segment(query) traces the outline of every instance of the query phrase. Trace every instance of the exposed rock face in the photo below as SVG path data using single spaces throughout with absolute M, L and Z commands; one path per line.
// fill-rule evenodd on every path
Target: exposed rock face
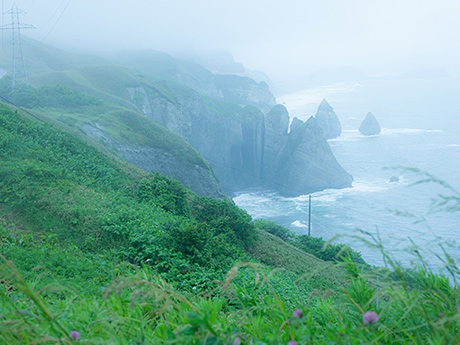
M 221 186 L 213 175 L 211 170 L 197 165 L 191 166 L 185 165 L 169 152 L 163 149 L 144 146 L 137 146 L 124 143 L 122 144 L 111 138 L 102 125 L 97 123 L 93 125 L 87 124 L 81 128 L 88 136 L 98 140 L 114 148 L 125 161 L 134 165 L 146 171 L 151 172 L 155 171 L 171 178 L 179 181 L 200 196 L 212 197 L 222 199 L 227 197 Z
M 154 171 L 179 181 L 200 196 L 205 196 L 220 199 L 228 198 L 222 188 L 212 174 L 210 170 L 199 166 L 185 167 L 180 161 L 167 151 L 156 148 L 124 145 L 117 145 L 116 147 L 121 157 L 127 162 L 149 172 Z
M 352 178 L 337 162 L 321 130 L 313 118 L 306 123 L 294 118 L 289 134 L 289 116 L 285 107 L 281 105 L 276 106 L 264 116 L 261 111 L 254 107 L 237 108 L 231 115 L 224 116 L 206 107 L 201 97 L 195 92 L 191 91 L 176 98 L 175 105 L 158 94 L 139 91 L 138 96 L 134 95 L 133 102 L 136 97 L 140 108 L 152 110 L 146 116 L 183 137 L 210 163 L 224 190 L 229 193 L 256 188 L 273 188 L 286 195 L 298 195 L 328 188 L 339 188 L 351 186 Z M 149 105 L 142 99 L 142 95 L 147 95 Z
M 117 57 L 117 61 L 122 64 L 144 71 L 165 79 L 174 80 L 193 89 L 200 94 L 217 99 L 235 103 L 242 106 L 251 105 L 260 109 L 264 112 L 269 111 L 276 103 L 275 98 L 271 92 L 266 82 L 257 82 L 250 78 L 232 74 L 215 74 L 198 64 L 184 60 L 178 60 L 165 53 L 150 51 L 141 51 L 139 52 L 126 52 L 121 54 Z
M 296 128 L 303 124 L 304 124 L 304 122 L 296 117 L 294 117 L 294 119 L 292 121 L 290 128 L 290 132 L 294 131 Z
M 109 152 L 116 153 L 125 160 L 147 171 L 156 171 L 178 180 L 201 196 L 226 197 L 217 182 L 216 175 L 226 191 L 231 192 L 252 188 L 273 188 L 285 194 L 296 195 L 326 188 L 339 188 L 351 184 L 351 177 L 338 164 L 324 138 L 321 128 L 311 120 L 306 123 L 294 118 L 289 132 L 289 117 L 284 106 L 275 106 L 275 100 L 266 83 L 240 76 L 216 74 L 195 63 L 174 59 L 168 54 L 150 51 L 122 54 L 115 65 L 108 61 L 91 57 L 82 57 L 49 49 L 43 44 L 36 52 L 35 72 L 32 85 L 61 84 L 107 102 L 97 111 L 101 115 L 96 121 L 92 110 L 78 118 L 74 126 L 102 143 Z M 325 122 L 324 131 L 327 135 L 330 129 L 335 137 L 340 134 L 340 125 L 331 107 L 324 100 L 317 113 L 318 123 Z M 83 66 L 76 69 L 73 65 Z
M 265 117 L 265 132 L 264 149 L 263 164 L 264 178 L 269 181 L 275 181 L 277 177 L 277 167 L 275 166 L 275 162 L 279 154 L 287 141 L 287 132 L 289 124 L 289 115 L 287 109 L 282 105 L 276 105 Z
M 264 82 L 260 82 L 258 83 L 249 78 L 230 75 L 215 75 L 216 84 L 222 92 L 224 99 L 241 105 L 250 105 L 255 106 L 265 112 L 270 110 L 276 103 L 275 98 L 269 89 L 268 85 Z
M 294 128 L 289 134 L 288 139 L 285 146 L 279 155 L 276 164 L 279 168 L 277 183 L 281 186 L 280 193 L 290 196 L 295 196 L 301 194 L 305 194 L 329 188 L 339 188 L 350 187 L 353 180 L 352 176 L 345 171 L 336 160 L 319 126 L 316 122 L 315 118 L 311 117 L 307 122 Z
M 378 121 L 375 117 L 370 111 L 366 116 L 366 117 L 361 124 L 359 128 L 360 133 L 364 135 L 378 135 L 381 131 L 381 129 Z
M 339 120 L 332 107 L 328 103 L 324 98 L 318 108 L 315 118 L 317 123 L 322 130 L 326 139 L 331 139 L 340 136 L 341 132 L 341 125 Z

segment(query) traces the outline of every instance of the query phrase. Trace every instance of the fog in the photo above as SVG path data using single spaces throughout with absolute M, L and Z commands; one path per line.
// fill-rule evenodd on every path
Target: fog
M 271 0 L 236 0 L 154 1 L 140 0 L 127 2 L 102 0 L 95 1 L 49 0 L 45 1 L 27 0 L 16 0 L 17 6 L 28 12 L 21 15 L 21 22 L 33 25 L 37 28 L 23 33 L 33 38 L 74 51 L 99 53 L 106 53 L 124 49 L 152 49 L 173 52 L 191 52 L 197 54 L 226 50 L 232 53 L 236 61 L 243 63 L 247 68 L 265 71 L 274 81 L 286 82 L 294 81 L 312 74 L 333 70 L 351 70 L 373 76 L 396 75 L 416 69 L 442 69 L 451 75 L 459 74 L 460 46 L 457 41 L 460 30 L 460 1 L 424 1 L 418 0 L 396 1 L 335 0 L 317 1 L 293 0 L 284 2 Z M 5 12 L 14 1 L 2 0 Z M 4 23 L 9 23 L 11 19 L 9 15 L 3 15 Z

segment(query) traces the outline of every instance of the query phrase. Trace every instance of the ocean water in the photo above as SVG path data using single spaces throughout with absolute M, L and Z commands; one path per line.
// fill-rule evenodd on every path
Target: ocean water
M 421 104 L 411 105 L 403 101 L 414 96 L 407 93 L 408 81 L 392 81 L 385 80 L 382 85 L 374 81 L 365 83 L 335 86 L 309 89 L 281 98 L 290 111 L 290 115 L 305 119 L 316 112 L 316 108 L 323 97 L 327 98 L 341 120 L 344 133 L 338 138 L 328 141 L 339 163 L 354 176 L 353 187 L 339 190 L 326 190 L 312 194 L 311 234 L 324 239 L 349 244 L 361 253 L 367 262 L 374 265 L 385 265 L 379 249 L 367 243 L 373 241 L 364 231 L 379 239 L 386 252 L 406 266 L 413 265 L 414 251 L 407 250 L 416 244 L 435 270 L 443 263 L 437 258 L 444 250 L 460 261 L 460 213 L 433 209 L 433 200 L 439 200 L 439 195 L 451 195 L 456 193 L 437 182 L 416 183 L 428 177 L 423 173 L 428 173 L 447 183 L 456 191 L 460 191 L 460 104 L 458 108 L 447 106 L 457 101 L 449 99 L 450 89 L 445 92 L 443 102 L 436 113 L 432 113 L 433 105 L 425 107 Z M 307 233 L 308 215 L 308 195 L 291 198 L 283 197 L 272 191 L 240 192 L 233 200 L 255 218 L 262 218 L 276 222 L 300 234 Z M 357 129 L 368 110 L 372 111 L 380 121 L 382 128 L 381 135 L 368 137 L 361 135 Z M 421 103 L 435 101 L 426 95 L 433 88 L 432 81 L 427 81 L 425 89 L 419 85 L 421 81 L 413 81 Z M 392 176 L 399 177 L 399 183 L 389 182 Z M 385 87 L 391 88 L 390 96 L 384 93 Z M 396 97 L 398 87 L 402 93 Z M 382 94 L 387 95 L 382 103 Z

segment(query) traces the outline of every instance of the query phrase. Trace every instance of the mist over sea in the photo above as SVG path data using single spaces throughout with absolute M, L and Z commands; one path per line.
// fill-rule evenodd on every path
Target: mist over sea
M 335 241 L 349 244 L 361 252 L 367 262 L 374 265 L 383 265 L 382 257 L 378 250 L 353 237 L 360 234 L 358 228 L 380 237 L 385 249 L 406 266 L 410 266 L 413 255 L 403 249 L 410 247 L 414 243 L 420 247 L 434 269 L 443 264 L 436 258 L 436 254 L 442 254 L 441 244 L 456 260 L 460 260 L 460 224 L 460 212 L 433 212 L 431 204 L 440 194 L 448 195 L 453 193 L 436 183 L 413 184 L 426 177 L 403 168 L 413 168 L 433 175 L 460 191 L 460 103 L 457 95 L 460 88 L 460 80 L 453 78 L 415 79 L 380 79 L 332 84 L 306 88 L 305 90 L 278 98 L 278 103 L 284 103 L 289 110 L 291 117 L 297 116 L 303 120 L 314 114 L 322 98 L 326 98 L 341 120 L 343 132 L 339 138 L 328 141 L 337 159 L 354 178 L 353 187 L 339 190 L 326 190 L 312 194 L 312 220 L 311 235 L 328 240 L 341 235 Z M 308 215 L 308 195 L 292 198 L 282 197 L 272 191 L 240 192 L 233 200 L 254 217 L 270 220 L 291 229 L 299 234 L 307 233 Z M 368 137 L 360 135 L 357 128 L 369 110 L 377 117 L 382 128 L 381 135 Z M 392 175 L 400 178 L 398 183 L 389 182 Z

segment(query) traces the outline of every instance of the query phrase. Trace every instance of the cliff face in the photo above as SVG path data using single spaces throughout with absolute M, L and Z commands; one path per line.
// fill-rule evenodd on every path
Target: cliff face
M 275 106 L 275 100 L 266 83 L 239 76 L 214 74 L 199 65 L 176 60 L 167 54 L 155 52 L 143 52 L 120 56 L 118 63 L 129 67 L 123 67 L 104 60 L 99 64 L 91 59 L 81 67 L 72 69 L 71 64 L 60 69 L 53 69 L 49 63 L 43 64 L 41 55 L 37 55 L 36 73 L 30 75 L 31 85 L 62 85 L 103 101 L 90 108 L 72 109 L 72 116 L 61 116 L 53 120 L 72 130 L 83 131 L 86 135 L 102 143 L 111 152 L 147 171 L 156 171 L 178 180 L 201 196 L 225 197 L 221 185 L 228 193 L 255 188 L 272 188 L 289 195 L 296 195 L 326 188 L 339 188 L 351 184 L 351 177 L 339 166 L 323 136 L 322 130 L 310 122 L 306 124 L 299 120 L 294 120 L 289 133 L 289 115 L 283 106 Z M 317 113 L 317 119 L 321 120 L 324 114 L 335 115 L 325 100 Z M 64 113 L 58 109 L 49 115 Z M 58 53 L 51 50 L 50 58 Z M 327 127 L 334 127 L 334 123 L 327 123 Z M 80 61 L 80 57 L 74 57 L 74 61 Z
M 192 90 L 183 93 L 172 101 L 155 92 L 136 89 L 135 93 L 131 92 L 133 101 L 137 99 L 137 104 L 148 110 L 144 115 L 155 122 L 180 135 L 198 151 L 211 165 L 223 188 L 228 191 L 233 191 L 245 189 L 261 183 L 260 179 L 262 168 L 264 121 L 263 115 L 259 109 L 249 106 L 244 108 L 236 106 L 234 111 L 227 116 L 220 114 L 215 110 L 209 108 L 198 94 Z M 218 103 L 218 106 L 226 107 L 226 103 Z
M 324 98 L 318 108 L 315 118 L 317 123 L 322 130 L 326 139 L 331 139 L 340 136 L 341 132 L 341 125 L 339 120 L 332 107 L 328 103 Z
M 281 105 L 276 105 L 265 117 L 265 132 L 263 164 L 264 177 L 268 184 L 272 184 L 275 189 L 278 178 L 279 164 L 276 164 L 277 158 L 285 145 L 288 137 L 289 117 L 287 109 Z
M 167 54 L 153 51 L 143 51 L 141 52 L 127 52 L 120 54 L 117 58 L 117 62 L 130 67 L 153 74 L 159 77 L 166 79 L 173 80 L 191 88 L 201 95 L 237 104 L 241 106 L 251 105 L 256 107 L 265 112 L 269 111 L 276 103 L 275 98 L 264 81 L 258 82 L 250 78 L 232 74 L 215 74 L 198 64 L 190 61 L 182 60 L 177 60 Z
M 317 191 L 330 188 L 339 188 L 350 187 L 353 180 L 352 176 L 345 171 L 336 160 L 320 128 L 312 116 L 306 123 L 299 125 L 289 133 L 288 139 L 285 146 L 278 157 L 276 164 L 279 168 L 277 181 L 280 186 L 280 192 L 285 195 L 294 196 L 301 194 L 306 194 Z
M 97 123 L 95 124 L 86 124 L 82 126 L 82 131 L 90 137 L 97 140 L 114 149 L 123 160 L 149 172 L 157 172 L 166 176 L 179 181 L 200 196 L 205 196 L 219 199 L 228 198 L 208 166 L 197 162 L 189 164 L 183 162 L 174 154 L 174 150 L 169 150 L 158 146 L 144 145 L 137 145 L 131 142 L 122 142 L 112 137 L 103 125 Z
M 180 135 L 185 139 L 210 163 L 224 190 L 230 193 L 253 188 L 273 188 L 286 195 L 298 195 L 328 188 L 339 188 L 351 186 L 352 178 L 337 162 L 323 134 L 322 130 L 312 117 L 306 124 L 299 120 L 293 121 L 293 127 L 288 135 L 289 116 L 285 107 L 281 105 L 276 106 L 264 116 L 261 111 L 254 107 L 242 107 L 222 102 L 206 102 L 195 92 L 191 90 L 176 97 L 171 101 L 154 92 L 136 89 L 131 98 L 143 109 L 148 109 L 147 117 Z

